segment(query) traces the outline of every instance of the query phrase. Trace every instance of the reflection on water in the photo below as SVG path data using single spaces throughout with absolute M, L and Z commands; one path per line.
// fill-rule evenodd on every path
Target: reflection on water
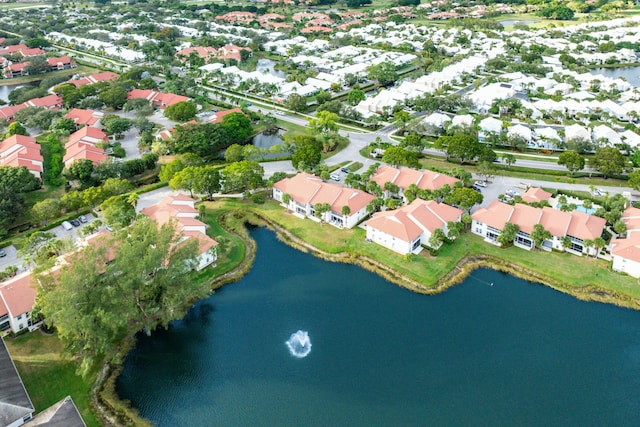
M 589 72 L 594 75 L 602 75 L 614 79 L 621 77 L 623 78 L 633 86 L 640 87 L 640 66 L 633 66 L 631 67 L 609 68 L 602 68 L 590 69 Z

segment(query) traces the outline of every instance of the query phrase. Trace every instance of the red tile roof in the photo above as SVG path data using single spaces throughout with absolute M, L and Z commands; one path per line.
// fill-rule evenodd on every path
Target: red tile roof
M 91 126 L 98 122 L 100 118 L 97 112 L 93 110 L 78 109 L 74 108 L 65 115 L 64 118 L 73 120 L 77 125 L 87 126 Z
M 531 187 L 522 195 L 522 200 L 528 203 L 534 203 L 539 202 L 543 200 L 547 201 L 551 198 L 552 194 L 538 187 Z
M 113 72 L 107 71 L 100 73 L 94 74 L 75 80 L 70 80 L 67 82 L 73 84 L 77 87 L 88 84 L 93 84 L 98 82 L 116 80 L 119 76 Z
M 569 213 L 547 207 L 542 209 L 520 204 L 510 205 L 496 200 L 486 208 L 481 208 L 472 214 L 473 219 L 499 230 L 502 230 L 506 222 L 510 222 L 519 226 L 521 231 L 530 234 L 535 224 L 540 224 L 553 235 L 561 238 L 567 235 L 583 240 L 593 240 L 602 235 L 606 221 L 602 218 L 576 211 Z
M 390 182 L 396 185 L 402 189 L 406 189 L 412 184 L 417 185 L 420 189 L 433 191 L 441 188 L 447 183 L 451 188 L 459 181 L 458 179 L 441 173 L 426 170 L 420 171 L 408 168 L 402 168 L 398 169 L 387 165 L 383 165 L 377 170 L 371 178 L 371 180 L 377 183 L 383 189 L 386 182 Z
M 43 171 L 43 158 L 40 152 L 40 145 L 36 143 L 35 138 L 19 135 L 13 135 L 0 143 L 0 166 L 12 166 L 16 167 L 23 166 L 40 176 Z
M 232 113 L 240 113 L 244 115 L 245 113 L 239 108 L 231 108 L 233 109 L 217 112 L 209 118 L 209 123 L 217 123 L 221 122 L 224 117 L 225 116 Z
M 410 242 L 422 234 L 423 230 L 428 230 L 431 234 L 437 229 L 441 229 L 450 221 L 458 222 L 461 216 L 464 212 L 460 209 L 432 201 L 425 201 L 420 199 L 416 199 L 410 204 L 394 210 L 376 213 L 372 218 L 365 223 L 369 227 L 379 230 L 386 234 L 393 236 L 406 242 Z
M 10 313 L 13 318 L 17 316 L 31 311 L 35 303 L 36 289 L 31 273 L 25 272 L 7 280 L 4 282 L 0 283 L 0 316 L 2 313 L 4 305 L 5 314 Z
M 366 207 L 375 197 L 365 192 L 340 186 L 336 184 L 326 183 L 319 178 L 309 174 L 301 173 L 292 178 L 286 178 L 274 184 L 275 188 L 290 195 L 293 200 L 303 205 L 315 205 L 319 203 L 327 203 L 331 206 L 332 212 L 341 213 L 343 206 L 347 205 L 350 207 L 352 215 Z

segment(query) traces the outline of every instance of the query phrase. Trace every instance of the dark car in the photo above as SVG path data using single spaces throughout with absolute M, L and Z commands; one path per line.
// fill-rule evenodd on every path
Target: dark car
M 348 168 L 341 168 L 341 170 L 342 172 L 347 174 L 351 172 L 350 171 Z
M 3 257 L 5 257 L 7 254 L 5 250 L 0 250 L 0 258 Z
M 482 193 L 482 189 L 479 187 L 475 185 L 474 184 L 471 188 L 477 192 Z
M 75 219 L 68 221 L 75 227 L 77 227 L 81 225 L 80 221 L 76 219 Z

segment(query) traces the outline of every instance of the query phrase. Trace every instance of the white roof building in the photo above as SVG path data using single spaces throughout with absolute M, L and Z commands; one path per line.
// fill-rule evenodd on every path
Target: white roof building
M 630 130 L 626 130 L 620 134 L 621 137 L 623 142 L 627 144 L 632 148 L 636 148 L 636 147 L 640 146 L 640 135 Z
M 608 146 L 613 146 L 617 144 L 621 144 L 622 140 L 619 134 L 609 127 L 604 125 L 600 125 L 593 128 L 592 135 L 592 140 L 597 143 L 601 145 Z
M 568 141 L 576 139 L 589 140 L 591 139 L 591 135 L 589 131 L 582 126 L 577 124 L 573 124 L 565 127 L 565 140 Z
M 473 126 L 474 122 L 474 117 L 469 114 L 465 114 L 467 115 L 456 115 L 452 118 L 451 122 L 451 126 L 464 126 L 469 127 Z
M 425 117 L 423 120 L 424 123 L 440 128 L 444 128 L 446 123 L 451 122 L 451 118 L 448 115 L 436 112 L 435 112 L 430 115 Z
M 531 129 L 521 124 L 517 124 L 508 128 L 507 133 L 507 137 L 519 136 L 525 139 L 528 143 L 532 141 L 532 133 Z

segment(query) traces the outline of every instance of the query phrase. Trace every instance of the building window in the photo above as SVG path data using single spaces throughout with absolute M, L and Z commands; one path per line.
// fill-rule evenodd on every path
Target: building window
M 17 320 L 21 320 L 22 318 L 22 314 L 20 315 L 18 315 Z

